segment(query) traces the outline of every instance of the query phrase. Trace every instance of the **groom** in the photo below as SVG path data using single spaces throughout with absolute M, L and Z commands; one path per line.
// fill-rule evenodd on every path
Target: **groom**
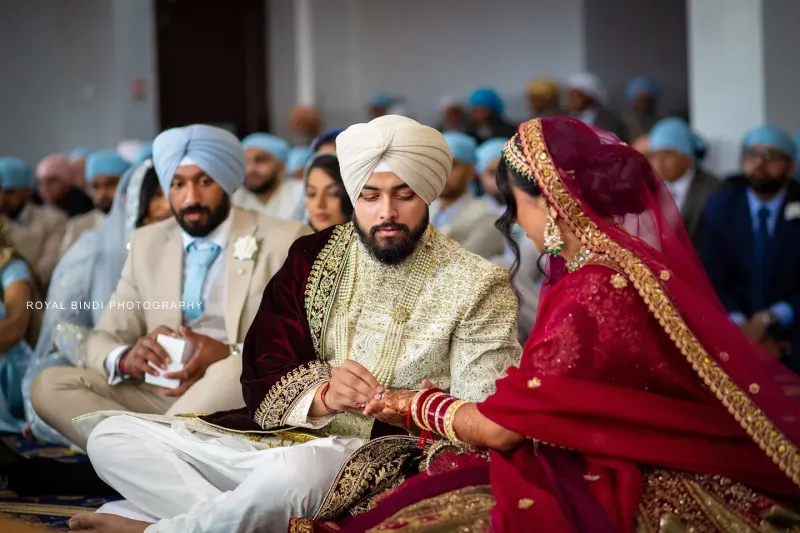
M 495 390 L 495 380 L 519 359 L 520 349 L 516 339 L 517 302 L 505 271 L 461 248 L 428 224 L 428 206 L 443 189 L 452 163 L 449 147 L 440 133 L 405 117 L 387 116 L 348 128 L 336 141 L 345 185 L 354 205 L 354 222 L 299 239 L 264 293 L 261 306 L 245 340 L 241 381 L 246 408 L 198 418 L 140 417 L 99 412 L 75 423 L 85 433 L 91 432 L 87 451 L 99 475 L 156 524 L 128 520 L 108 514 L 81 514 L 70 520 L 72 529 L 149 533 L 259 531 L 285 533 L 291 516 L 313 516 L 327 502 L 335 506 L 359 497 L 360 482 L 345 494 L 326 498 L 326 493 L 348 457 L 377 436 L 404 434 L 400 429 L 362 415 L 363 405 L 389 388 L 416 388 L 426 379 L 466 400 L 481 401 Z M 370 442 L 366 470 L 392 467 L 393 438 Z M 300 438 L 289 427 L 318 431 Z

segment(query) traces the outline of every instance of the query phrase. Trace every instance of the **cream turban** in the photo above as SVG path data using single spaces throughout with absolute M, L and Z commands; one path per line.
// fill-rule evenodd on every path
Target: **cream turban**
M 354 206 L 362 189 L 379 164 L 395 173 L 419 196 L 429 205 L 442 192 L 452 166 L 452 154 L 442 134 L 433 128 L 423 125 L 409 118 L 395 115 L 387 115 L 375 119 L 368 123 L 352 125 L 336 138 L 337 153 L 345 187 Z

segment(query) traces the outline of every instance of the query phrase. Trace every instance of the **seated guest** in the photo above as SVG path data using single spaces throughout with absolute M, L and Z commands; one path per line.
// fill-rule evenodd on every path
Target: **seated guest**
M 505 103 L 497 92 L 489 88 L 481 88 L 474 91 L 470 96 L 468 100 L 474 124 L 476 142 L 481 143 L 491 138 L 498 137 L 509 137 L 515 133 L 516 127 L 504 120 Z
M 289 139 L 291 139 L 293 146 L 307 146 L 320 134 L 321 126 L 321 118 L 318 111 L 315 108 L 306 106 L 295 106 L 290 112 L 288 122 Z
M 315 139 L 311 146 L 312 150 L 312 153 L 336 153 L 336 139 L 343 130 L 341 129 L 334 129 L 325 132 Z
M 83 232 L 98 227 L 104 215 L 110 212 L 119 180 L 130 165 L 115 151 L 100 151 L 90 154 L 86 160 L 85 171 L 85 176 L 90 188 L 90 193 L 95 206 L 94 210 L 82 215 L 77 216 L 69 220 L 62 240 L 60 252 L 62 256 L 66 251 L 80 236 Z
M 380 92 L 372 95 L 370 98 L 367 109 L 369 118 L 372 119 L 391 114 L 392 109 L 396 107 L 402 103 L 402 99 L 386 93 Z
M 601 80 L 594 74 L 583 72 L 570 75 L 567 80 L 568 96 L 568 107 L 571 116 L 580 120 L 587 124 L 601 128 L 614 134 L 621 140 L 625 141 L 629 138 L 623 122 L 614 112 L 605 107 L 606 90 Z
M 395 459 L 393 453 L 417 448 L 417 439 L 392 426 L 364 416 L 360 406 L 385 390 L 418 386 L 427 379 L 469 399 L 482 399 L 491 393 L 502 368 L 516 364 L 519 348 L 516 338 L 516 302 L 505 271 L 462 249 L 428 225 L 428 206 L 442 190 L 450 170 L 451 156 L 441 133 L 405 117 L 387 116 L 350 127 L 336 140 L 345 187 L 356 211 L 354 221 L 302 238 L 291 249 L 288 260 L 269 285 L 245 344 L 241 381 L 248 408 L 193 420 L 98 413 L 77 422 L 84 432 L 92 429 L 88 450 L 97 473 L 158 525 L 150 529 L 164 532 L 219 531 L 287 532 L 290 515 L 313 516 L 343 462 L 364 442 L 381 435 L 405 435 L 404 444 L 377 453 L 354 477 L 359 485 L 364 473 L 374 472 L 380 477 L 419 466 Z M 142 532 L 150 525 L 107 514 L 93 514 L 72 518 L 72 529 Z M 292 445 L 280 434 L 271 438 L 268 432 L 281 426 L 316 428 L 328 437 Z M 236 434 L 219 428 L 239 429 Z
M 93 202 L 83 189 L 75 186 L 75 169 L 70 162 L 67 156 L 63 154 L 53 154 L 43 159 L 36 168 L 36 184 L 39 195 L 43 204 L 63 211 L 69 218 L 90 212 L 95 208 Z
M 558 84 L 549 78 L 537 78 L 529 83 L 527 93 L 528 106 L 531 113 L 532 117 L 537 118 L 555 116 L 565 116 L 568 112 L 560 106 L 560 90 Z
M 506 138 L 494 138 L 486 141 L 476 148 L 476 169 L 481 187 L 484 193 L 482 200 L 488 204 L 498 215 L 502 214 L 505 208 L 501 203 L 502 197 L 498 190 L 496 177 L 497 167 L 501 158 L 502 148 L 508 139 Z
M 509 271 L 520 300 L 518 327 L 520 341 L 524 342 L 533 327 L 538 309 L 539 294 L 542 275 L 539 265 L 540 255 L 519 225 L 515 224 L 508 230 L 514 244 L 507 242 L 503 253 L 489 259 L 494 263 Z M 508 139 L 496 138 L 484 142 L 476 151 L 477 168 L 483 189 L 487 193 L 482 199 L 495 213 L 498 218 L 506 212 L 505 198 L 511 196 L 500 191 L 497 178 L 497 170 L 502 158 L 502 150 Z
M 245 138 L 242 142 L 247 159 L 246 174 L 244 186 L 233 195 L 232 202 L 241 208 L 254 210 L 276 218 L 285 219 L 294 219 L 302 205 L 303 187 L 301 182 L 285 178 L 286 164 L 290 149 L 289 143 L 279 137 L 270 134 L 256 133 Z
M 494 224 L 497 217 L 496 212 L 469 191 L 469 185 L 475 178 L 476 146 L 474 139 L 466 134 L 455 132 L 447 132 L 443 135 L 453 155 L 452 169 L 443 190 L 431 207 L 431 223 L 446 236 L 453 239 L 466 249 L 488 259 L 503 253 L 505 245 L 501 234 Z
M 84 148 L 76 148 L 69 152 L 68 157 L 74 171 L 72 185 L 81 190 L 85 190 L 86 186 L 85 175 L 85 170 L 86 160 L 91 153 L 91 150 Z
M 629 139 L 635 140 L 648 135 L 655 124 L 659 120 L 656 109 L 660 92 L 658 84 L 652 78 L 645 76 L 636 76 L 628 81 L 625 93 L 628 108 L 622 118 Z
M 45 289 L 59 258 L 60 243 L 64 234 L 67 218 L 62 212 L 47 206 L 38 206 L 29 201 L 30 192 L 33 174 L 29 166 L 21 160 L 14 158 L 1 158 L 0 163 L 0 208 L 8 238 L 22 258 L 28 262 L 41 289 Z
M 31 326 L 34 311 L 29 307 L 30 303 L 36 300 L 36 283 L 25 260 L 15 253 L 5 236 L 5 229 L 0 221 L 0 433 L 22 433 L 25 422 L 22 388 L 23 377 L 32 355 L 32 349 L 25 338 Z
M 305 168 L 313 153 L 312 147 L 295 147 L 291 149 L 287 158 L 286 167 L 286 173 L 287 177 L 299 180 L 303 179 Z
M 439 107 L 441 114 L 441 119 L 437 129 L 441 132 L 449 131 L 465 133 L 474 136 L 474 130 L 465 110 L 462 102 L 457 98 L 453 96 L 444 96 L 439 103 Z
M 117 190 L 112 210 L 96 230 L 84 232 L 59 262 L 54 272 L 47 295 L 48 306 L 37 342 L 33 360 L 26 371 L 23 386 L 27 418 L 33 435 L 37 440 L 54 444 L 69 445 L 68 441 L 42 421 L 33 408 L 30 398 L 30 390 L 34 379 L 41 371 L 52 366 L 73 366 L 81 368 L 86 366 L 86 338 L 90 331 L 99 321 L 119 280 L 128 252 L 127 246 L 135 229 L 173 217 L 169 203 L 163 193 L 151 161 L 147 160 L 125 172 Z
M 780 129 L 770 126 L 762 126 L 749 131 L 744 138 L 742 156 L 742 178 L 733 178 L 709 199 L 704 211 L 700 252 L 703 263 L 721 300 L 731 317 L 751 339 L 764 345 L 796 372 L 800 372 L 800 330 L 797 321 L 800 316 L 800 184 L 793 181 L 797 149 L 791 137 Z
M 699 165 L 700 154 L 705 148 L 705 142 L 694 133 L 683 119 L 673 117 L 664 119 L 655 124 L 649 136 L 648 157 L 658 177 L 662 179 L 670 192 L 681 214 L 684 225 L 694 246 L 698 248 L 701 232 L 702 215 L 708 198 L 718 187 L 720 183 L 717 178 L 704 170 Z
M 305 178 L 307 219 L 310 226 L 314 231 L 322 231 L 332 226 L 349 222 L 352 216 L 353 208 L 343 183 L 338 159 L 334 154 L 318 154 L 309 163 Z
M 162 189 L 167 191 L 174 218 L 139 229 L 133 236 L 119 283 L 100 319 L 85 341 L 85 368 L 49 368 L 40 373 L 32 385 L 31 398 L 34 409 L 45 422 L 82 448 L 86 441 L 73 427 L 71 419 L 100 409 L 162 414 L 166 412 L 205 412 L 242 406 L 243 401 L 237 379 L 241 369 L 240 346 L 258 307 L 263 288 L 284 261 L 291 242 L 311 230 L 298 222 L 280 220 L 230 206 L 230 196 L 243 184 L 245 169 L 245 153 L 235 136 L 219 128 L 198 125 L 164 131 L 154 140 L 153 159 Z M 157 342 L 158 334 L 182 337 L 193 345 L 194 352 L 182 371 L 164 373 L 164 377 L 181 381 L 177 389 L 161 389 L 141 382 L 145 374 L 158 375 L 156 368 L 166 368 L 167 354 Z

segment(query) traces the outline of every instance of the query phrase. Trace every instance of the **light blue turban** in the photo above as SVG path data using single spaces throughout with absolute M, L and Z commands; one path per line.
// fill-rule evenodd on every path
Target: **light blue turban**
M 784 131 L 774 126 L 764 125 L 746 132 L 743 143 L 744 148 L 755 145 L 768 145 L 780 149 L 794 161 L 797 157 L 797 147 L 794 141 L 790 135 Z
M 141 146 L 136 153 L 132 162 L 132 165 L 138 165 L 148 159 L 152 157 L 153 149 L 153 142 L 144 142 Z
M 399 102 L 398 100 L 392 96 L 386 93 L 374 93 L 370 98 L 370 106 L 388 109 L 392 107 Z
M 476 150 L 476 168 L 477 172 L 482 173 L 491 162 L 502 157 L 502 150 L 508 139 L 504 138 L 492 138 L 482 143 Z
M 649 134 L 650 147 L 650 151 L 670 150 L 679 152 L 693 159 L 697 159 L 706 151 L 706 144 L 698 135 L 693 132 L 688 124 L 682 119 L 675 117 L 670 117 L 661 120 L 654 125 Z
M 474 165 L 476 162 L 476 154 L 477 144 L 475 140 L 470 136 L 460 132 L 443 132 L 443 136 L 449 147 L 452 154 L 453 159 L 458 160 L 463 163 L 469 165 Z
M 153 162 L 162 188 L 165 192 L 169 190 L 176 170 L 186 158 L 186 164 L 197 165 L 213 179 L 228 195 L 232 195 L 244 183 L 246 162 L 243 148 L 238 138 L 231 133 L 221 128 L 205 125 L 192 125 L 167 130 L 158 135 L 153 143 Z
M 114 150 L 106 150 L 92 153 L 86 158 L 85 173 L 86 180 L 91 183 L 94 178 L 101 175 L 121 176 L 131 165 Z
M 660 89 L 656 81 L 649 77 L 645 76 L 637 76 L 630 79 L 627 84 L 625 93 L 627 101 L 631 102 L 636 98 L 638 94 L 643 93 L 650 95 L 652 99 L 657 99 L 660 94 Z
M 2 157 L 0 160 L 0 188 L 12 190 L 21 189 L 30 189 L 33 182 L 33 170 L 22 159 L 11 157 Z
M 287 161 L 291 146 L 287 141 L 277 136 L 264 133 L 254 133 L 242 139 L 242 146 L 245 148 L 256 148 L 264 151 L 270 154 L 282 163 L 286 163 Z
M 296 171 L 305 168 L 313 153 L 312 147 L 295 147 L 290 150 L 287 160 L 286 167 L 286 174 L 292 174 Z
M 497 92 L 489 88 L 479 88 L 472 93 L 467 101 L 470 107 L 484 107 L 490 110 L 496 117 L 502 117 L 504 113 L 505 105 L 502 99 Z
M 91 154 L 91 150 L 84 148 L 77 148 L 68 153 L 68 158 L 72 161 L 80 159 L 85 159 Z
M 796 181 L 800 181 L 800 154 L 799 152 L 795 159 L 796 166 L 795 179 Z M 800 148 L 800 131 L 795 133 L 794 138 L 795 146 Z

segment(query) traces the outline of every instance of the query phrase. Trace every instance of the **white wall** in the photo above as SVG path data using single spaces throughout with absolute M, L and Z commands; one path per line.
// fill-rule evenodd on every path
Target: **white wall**
M 97 149 L 114 146 L 121 139 L 131 137 L 152 138 L 156 129 L 153 27 L 149 1 L 103 0 L 0 0 L 0 70 L 4 76 L 0 89 L 0 153 L 21 156 L 32 164 L 47 153 L 68 150 L 79 145 Z M 145 78 L 148 82 L 148 98 L 142 102 L 132 102 L 129 91 L 130 81 L 136 78 Z
M 610 106 L 620 109 L 626 105 L 624 98 L 626 84 L 633 75 L 649 75 L 659 82 L 662 92 L 658 110 L 665 114 L 685 113 L 688 109 L 686 22 L 686 6 L 684 0 L 585 0 L 586 63 L 588 69 L 602 78 L 611 97 Z
M 359 0 L 315 1 L 313 27 L 317 96 L 327 127 L 338 127 L 364 120 L 367 100 L 374 91 L 385 91 L 406 97 L 406 111 L 419 120 L 435 122 L 440 98 L 451 93 L 465 99 L 471 90 L 480 86 L 492 86 L 507 99 L 508 115 L 516 120 L 526 118 L 523 96 L 527 83 L 535 76 L 546 75 L 561 78 L 583 68 L 585 52 L 583 32 L 583 0 L 505 0 L 493 3 L 480 0 L 408 0 L 401 2 Z M 270 89 L 273 122 L 279 131 L 283 131 L 288 110 L 294 103 L 295 74 L 292 60 L 294 52 L 291 2 L 273 2 L 270 10 L 269 39 L 271 68 Z
M 763 0 L 764 63 L 766 110 L 766 121 L 777 126 L 787 129 L 791 134 L 800 130 L 800 96 L 797 91 L 800 86 L 800 62 L 797 58 L 797 53 L 800 48 L 800 34 L 796 25 L 800 19 L 800 3 L 796 0 Z
M 709 141 L 710 149 L 706 166 L 720 174 L 735 172 L 738 168 L 741 138 L 747 130 L 762 123 L 766 117 L 764 70 L 764 37 L 762 19 L 762 0 L 687 0 L 687 12 L 689 32 L 689 59 L 690 103 L 693 126 Z

